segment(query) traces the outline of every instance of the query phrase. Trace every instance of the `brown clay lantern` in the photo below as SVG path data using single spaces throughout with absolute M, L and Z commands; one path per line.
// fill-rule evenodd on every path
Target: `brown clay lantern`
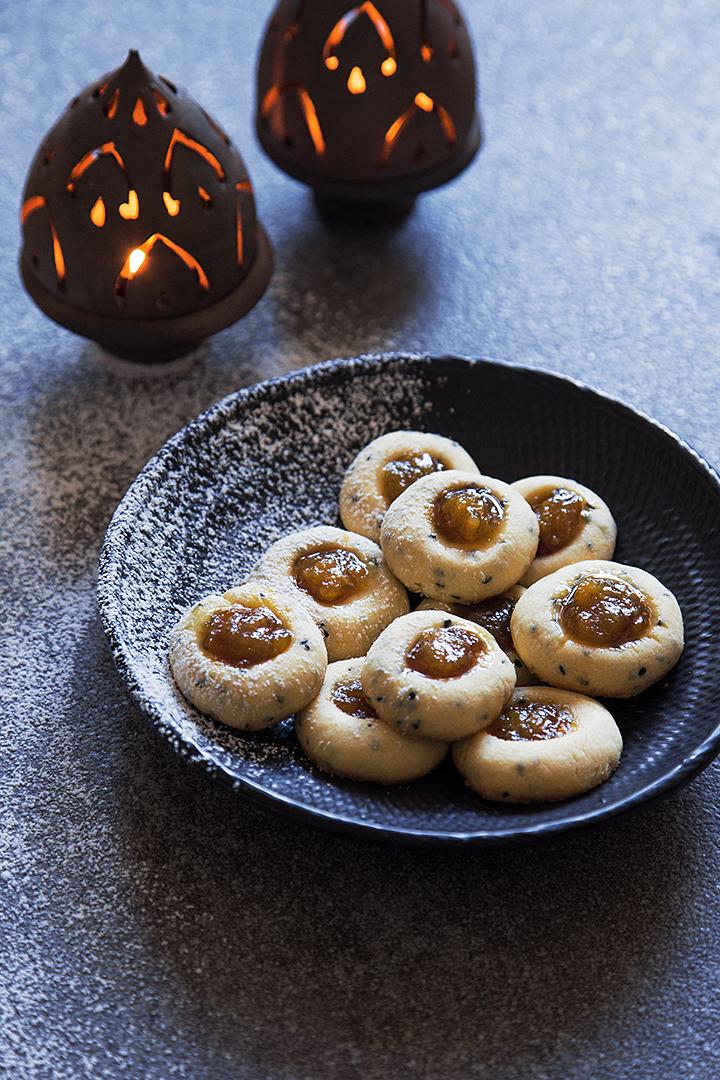
M 23 197 L 21 271 L 24 284 L 37 305 L 55 321 L 126 359 L 160 362 L 184 355 L 210 335 L 238 320 L 260 299 L 272 273 L 272 253 L 267 239 L 256 219 L 253 192 L 243 161 L 227 135 L 189 95 L 145 68 L 137 52 L 131 51 L 123 66 L 80 92 L 45 138 L 31 166 Z
M 314 188 L 319 202 L 330 209 L 355 208 L 408 209 L 418 193 L 445 183 L 465 168 L 480 148 L 481 132 L 476 103 L 476 78 L 473 50 L 463 17 L 452 0 L 379 0 L 348 5 L 347 0 L 280 0 L 269 23 L 259 59 L 257 129 L 262 146 L 278 166 Z

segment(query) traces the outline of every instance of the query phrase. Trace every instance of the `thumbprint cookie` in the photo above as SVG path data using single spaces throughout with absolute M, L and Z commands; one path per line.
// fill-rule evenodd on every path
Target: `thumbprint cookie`
M 515 669 L 492 635 L 480 626 L 445 612 L 424 610 L 403 616 L 384 631 L 371 648 L 362 666 L 361 681 L 366 696 L 380 718 L 401 734 L 451 741 L 480 730 L 496 719 L 515 686 Z
M 609 507 L 595 492 L 576 481 L 555 476 L 539 475 L 516 481 L 512 486 L 526 499 L 537 516 L 539 527 L 539 543 L 535 559 L 522 579 L 522 584 L 527 586 L 569 564 L 590 559 L 612 559 L 615 548 L 617 528 Z
M 396 431 L 375 439 L 358 454 L 346 472 L 340 492 L 340 517 L 346 528 L 366 536 L 375 541 L 379 542 L 381 524 L 387 508 L 411 485 L 420 478 L 433 473 L 458 469 L 475 473 L 479 471 L 471 456 L 457 443 L 440 435 L 411 431 Z
M 289 597 L 266 585 L 249 582 L 222 595 L 210 595 L 186 611 L 171 634 L 169 661 L 174 679 L 181 692 L 197 709 L 231 727 L 248 731 L 264 729 L 293 714 L 310 702 L 318 694 L 327 666 L 327 656 L 322 635 L 307 611 Z
M 499 717 L 488 729 L 454 744 L 453 761 L 467 784 L 485 798 L 493 801 L 521 803 L 558 801 L 580 795 L 604 782 L 618 766 L 623 747 L 622 736 L 611 714 L 603 705 L 584 695 L 551 687 L 525 687 L 515 691 Z
M 386 784 L 406 783 L 425 775 L 435 768 L 446 756 L 448 744 L 426 738 L 408 738 L 379 719 L 374 709 L 365 696 L 360 679 L 363 659 L 350 659 L 329 664 L 320 694 L 297 717 L 295 728 L 299 742 L 310 759 L 325 772 L 357 780 Z
M 381 531 L 381 546 L 390 569 L 410 590 L 447 603 L 471 604 L 501 593 L 518 582 L 532 563 L 537 549 L 539 530 L 537 519 L 526 500 L 512 487 L 500 480 L 465 471 L 448 471 L 429 475 L 417 481 L 395 500 L 385 515 Z
M 514 586 L 499 595 L 470 605 L 448 604 L 443 601 L 425 599 L 418 606 L 417 610 L 436 610 L 445 611 L 481 626 L 491 633 L 515 667 L 518 686 L 533 684 L 537 682 L 522 661 L 513 646 L 510 623 L 512 614 L 517 601 L 526 589 L 520 586 Z
M 257 564 L 253 577 L 271 582 L 288 593 L 309 612 L 323 633 L 328 656 L 331 661 L 363 656 L 376 638 L 395 618 L 408 612 L 409 602 L 405 588 L 390 572 L 380 548 L 366 537 L 330 526 L 321 526 L 289 534 L 272 545 Z
M 683 618 L 673 593 L 647 571 L 610 561 L 592 560 L 569 565 L 531 585 L 517 603 L 511 619 L 511 631 L 514 644 L 523 661 L 545 683 L 598 696 L 625 698 L 638 694 L 663 677 L 675 666 L 684 648 Z

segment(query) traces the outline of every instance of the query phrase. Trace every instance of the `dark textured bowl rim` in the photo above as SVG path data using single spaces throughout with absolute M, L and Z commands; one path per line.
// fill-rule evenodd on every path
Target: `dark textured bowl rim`
M 715 489 L 720 500 L 720 477 L 714 468 L 680 436 L 639 409 L 567 375 L 516 363 L 457 355 L 434 355 L 393 352 L 330 360 L 263 381 L 230 393 L 177 432 L 149 459 L 118 504 L 106 532 L 99 559 L 97 595 L 103 628 L 116 666 L 139 710 L 181 757 L 251 801 L 273 811 L 319 827 L 385 841 L 438 846 L 495 846 L 559 835 L 616 818 L 655 799 L 667 795 L 704 769 L 720 752 L 720 723 L 675 766 L 653 781 L 613 803 L 556 820 L 537 820 L 527 826 L 464 831 L 422 830 L 369 822 L 356 817 L 322 810 L 264 788 L 260 783 L 232 774 L 219 759 L 199 748 L 194 739 L 171 732 L 163 721 L 163 711 L 148 704 L 143 687 L 134 670 L 132 646 L 126 635 L 122 613 L 114 601 L 116 580 L 121 570 L 123 549 L 122 524 L 125 513 L 133 501 L 135 484 L 157 469 L 174 450 L 202 431 L 212 432 L 230 407 L 263 399 L 279 387 L 296 387 L 305 382 L 313 385 L 340 370 L 376 369 L 405 363 L 434 365 L 449 361 L 489 369 L 509 369 L 522 376 L 550 383 L 558 381 L 570 385 L 614 410 L 620 416 L 649 425 L 689 461 Z

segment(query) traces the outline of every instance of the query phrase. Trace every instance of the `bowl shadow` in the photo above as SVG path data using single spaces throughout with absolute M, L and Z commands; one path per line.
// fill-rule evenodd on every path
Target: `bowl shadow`
M 176 760 L 132 707 L 114 771 L 118 839 L 134 922 L 151 964 L 170 982 L 173 1022 L 201 1050 L 208 1067 L 252 1062 L 253 1075 L 305 1077 L 467 1077 L 480 1057 L 489 1076 L 517 1076 L 552 1066 L 557 1046 L 589 1038 L 598 1028 L 620 1028 L 642 999 L 645 985 L 661 980 L 687 928 L 692 862 L 702 856 L 687 842 L 697 798 L 692 789 L 623 820 L 560 840 L 488 851 L 392 848 L 316 831 L 250 807 L 225 788 L 202 780 Z M 97 649 L 101 629 L 94 618 L 87 630 L 87 647 Z M 118 675 L 112 675 L 119 697 L 124 692 Z

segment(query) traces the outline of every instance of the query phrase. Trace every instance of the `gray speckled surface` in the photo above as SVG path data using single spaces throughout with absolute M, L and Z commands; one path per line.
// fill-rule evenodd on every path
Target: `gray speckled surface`
M 251 138 L 251 60 L 259 34 L 258 4 L 150 6 L 129 0 L 119 10 L 85 2 L 8 2 L 0 7 L 0 160 L 2 499 L 0 550 L 4 599 L 2 825 L 0 831 L 2 1076 L 25 1077 L 417 1078 L 714 1077 L 720 1073 L 719 988 L 720 773 L 716 765 L 677 797 L 607 829 L 553 845 L 477 856 L 382 850 L 311 832 L 248 808 L 170 759 L 128 702 L 101 635 L 93 594 L 96 552 L 112 508 L 142 462 L 185 420 L 236 386 L 319 358 L 382 348 L 453 350 L 527 361 L 577 375 L 640 406 L 679 431 L 716 465 L 720 460 L 716 412 L 720 334 L 720 179 L 717 135 L 720 29 L 715 0 L 659 0 L 651 4 L 491 0 L 466 3 L 478 44 L 488 144 L 476 167 L 454 186 L 427 198 L 398 232 L 331 232 L 309 212 L 309 196 L 264 161 Z M 77 88 L 117 62 L 137 43 L 150 65 L 185 83 L 241 142 L 277 252 L 278 270 L 267 298 L 244 323 L 216 337 L 191 375 L 153 383 L 117 381 L 99 368 L 92 348 L 46 321 L 22 294 L 14 271 L 19 191 L 36 142 Z

